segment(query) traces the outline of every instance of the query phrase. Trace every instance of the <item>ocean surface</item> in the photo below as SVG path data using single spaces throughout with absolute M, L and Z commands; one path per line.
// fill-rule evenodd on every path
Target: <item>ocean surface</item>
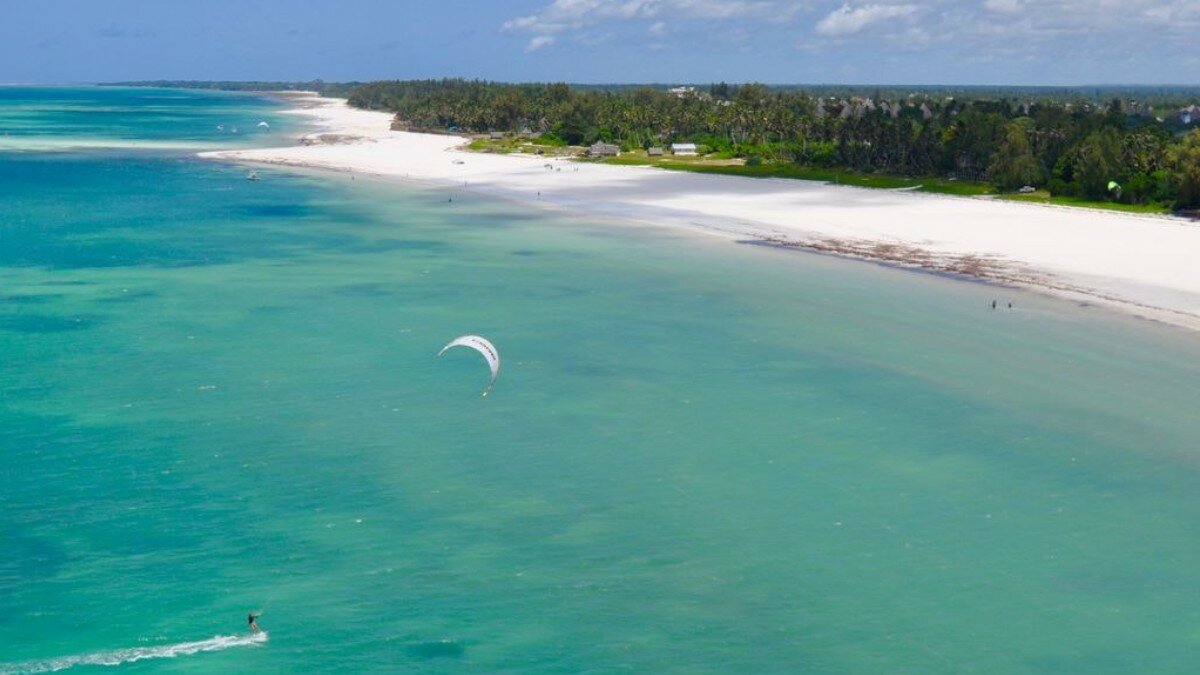
M 245 95 L 153 90 L 0 88 L 0 674 L 55 672 L 202 673 L 258 672 L 569 673 L 1194 673 L 1200 665 L 1200 340 L 1193 334 L 1071 303 L 960 280 L 656 228 L 597 221 L 447 190 L 265 169 L 260 182 L 245 181 L 246 168 L 194 158 L 193 149 L 286 142 L 300 132 L 276 101 Z M 490 337 L 503 355 L 502 375 L 489 397 L 484 359 L 463 349 L 435 356 L 444 343 L 467 332 Z M 248 612 L 259 611 L 266 636 L 247 633 Z

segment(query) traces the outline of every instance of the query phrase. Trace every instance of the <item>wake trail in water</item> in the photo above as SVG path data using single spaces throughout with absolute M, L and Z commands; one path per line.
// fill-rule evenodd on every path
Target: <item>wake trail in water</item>
M 150 659 L 172 658 L 206 652 L 220 651 L 236 647 L 257 646 L 267 642 L 268 636 L 266 631 L 249 635 L 234 635 L 218 636 L 205 640 L 149 647 L 139 647 L 11 664 L 0 663 L 0 675 L 24 675 L 53 672 L 80 666 L 119 666 L 123 664 Z

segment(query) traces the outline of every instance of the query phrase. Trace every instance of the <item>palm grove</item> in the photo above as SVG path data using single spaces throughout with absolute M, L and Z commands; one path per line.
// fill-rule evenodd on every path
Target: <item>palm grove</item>
M 395 112 L 397 122 L 409 128 L 466 131 L 529 131 L 548 143 L 586 145 L 601 140 L 616 143 L 626 150 L 683 141 L 699 143 L 703 152 L 747 159 L 747 164 L 778 163 L 919 177 L 948 177 L 968 181 L 986 181 L 1004 192 L 1034 185 L 1057 195 L 1140 204 L 1155 203 L 1179 209 L 1200 208 L 1200 129 L 1190 128 L 1188 113 L 1175 114 L 1191 93 L 1161 96 L 1154 102 L 1115 97 L 1102 105 L 1075 95 L 1019 97 L 1016 92 L 906 94 L 896 91 L 863 94 L 809 91 L 752 84 L 738 86 L 719 84 L 706 88 L 574 87 L 563 84 L 506 84 L 460 80 L 374 82 L 355 87 L 348 96 L 352 105 Z

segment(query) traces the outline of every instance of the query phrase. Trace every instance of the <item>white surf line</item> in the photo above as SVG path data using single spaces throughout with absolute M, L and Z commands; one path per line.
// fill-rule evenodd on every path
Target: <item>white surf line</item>
M 198 140 L 194 141 L 141 139 L 125 139 L 110 137 L 59 137 L 47 136 L 5 137 L 0 134 L 0 151 L 40 153 L 79 151 L 80 150 L 119 150 L 123 149 L 140 150 L 213 151 L 230 149 L 229 146 L 213 141 Z
M 81 666 L 117 666 L 127 663 L 150 659 L 172 658 L 206 652 L 220 651 L 231 648 L 260 645 L 268 641 L 268 636 L 266 631 L 249 635 L 234 635 L 218 636 L 205 640 L 149 647 L 140 647 L 9 664 L 0 663 L 0 675 L 24 675 L 54 672 Z

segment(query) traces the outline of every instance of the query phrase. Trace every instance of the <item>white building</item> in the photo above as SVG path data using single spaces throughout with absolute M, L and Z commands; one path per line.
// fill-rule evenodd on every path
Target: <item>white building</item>
M 679 156 L 694 156 L 698 154 L 697 146 L 693 143 L 676 143 L 671 146 L 673 154 Z

